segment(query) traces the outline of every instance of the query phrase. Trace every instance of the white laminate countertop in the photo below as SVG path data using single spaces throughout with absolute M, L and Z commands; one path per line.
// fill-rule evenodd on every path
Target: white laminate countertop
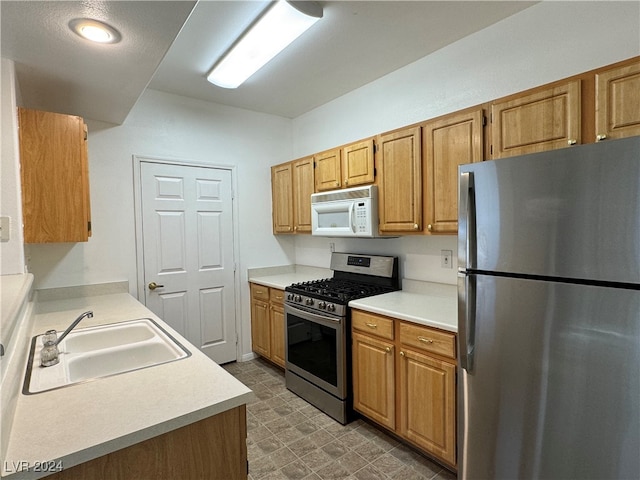
M 65 468 L 84 462 L 247 403 L 253 396 L 252 391 L 202 353 L 130 295 L 125 293 L 38 302 L 35 315 L 33 336 L 50 329 L 64 330 L 79 314 L 87 310 L 93 310 L 94 318 L 85 318 L 77 328 L 147 317 L 156 321 L 188 349 L 193 354 L 185 359 L 32 395 L 19 395 L 6 455 L 2 467 L 2 478 L 37 478 L 47 473 L 21 472 L 15 473 L 13 467 L 19 464 L 33 466 L 38 463 L 61 460 Z
M 454 285 L 426 282 L 403 280 L 403 290 L 356 300 L 349 302 L 349 307 L 396 318 L 452 332 L 457 333 L 457 287 Z

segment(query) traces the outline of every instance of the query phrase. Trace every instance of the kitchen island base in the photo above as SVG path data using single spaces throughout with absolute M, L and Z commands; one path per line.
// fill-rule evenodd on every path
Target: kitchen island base
M 246 413 L 246 406 L 242 405 L 216 415 L 78 465 L 63 470 L 45 478 L 52 480 L 102 480 L 155 479 L 204 478 L 214 480 L 238 480 L 247 478 Z

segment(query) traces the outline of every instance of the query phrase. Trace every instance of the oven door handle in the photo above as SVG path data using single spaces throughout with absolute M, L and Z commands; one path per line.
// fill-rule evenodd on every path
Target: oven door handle
M 287 313 L 291 313 L 300 317 L 307 320 L 313 321 L 320 324 L 330 327 L 334 327 L 342 323 L 342 318 L 332 318 L 327 316 L 321 315 L 303 310 L 289 304 L 285 304 L 285 316 Z

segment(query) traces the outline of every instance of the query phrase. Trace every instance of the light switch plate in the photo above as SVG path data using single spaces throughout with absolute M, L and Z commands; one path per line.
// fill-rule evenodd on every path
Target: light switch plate
M 441 267 L 444 268 L 452 268 L 452 250 L 441 250 Z
M 4 242 L 8 242 L 10 239 L 10 217 L 6 216 L 2 216 L 1 218 L 0 216 L 0 241 Z

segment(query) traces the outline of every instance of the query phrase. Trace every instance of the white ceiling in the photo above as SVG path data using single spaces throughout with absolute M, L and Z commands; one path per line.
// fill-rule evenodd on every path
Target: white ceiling
M 208 83 L 205 77 L 213 64 L 266 6 L 266 1 L 223 1 L 201 0 L 194 6 L 194 1 L 111 1 L 89 0 L 67 2 L 53 1 L 1 1 L 1 28 L 2 56 L 14 60 L 23 106 L 72 114 L 118 124 L 122 122 L 146 87 L 208 101 L 293 118 L 524 9 L 537 2 L 507 1 L 318 1 L 324 9 L 324 18 L 236 90 L 227 90 Z M 67 27 L 68 21 L 78 17 L 91 17 L 108 22 L 122 33 L 123 41 L 115 45 L 92 45 L 76 36 Z

